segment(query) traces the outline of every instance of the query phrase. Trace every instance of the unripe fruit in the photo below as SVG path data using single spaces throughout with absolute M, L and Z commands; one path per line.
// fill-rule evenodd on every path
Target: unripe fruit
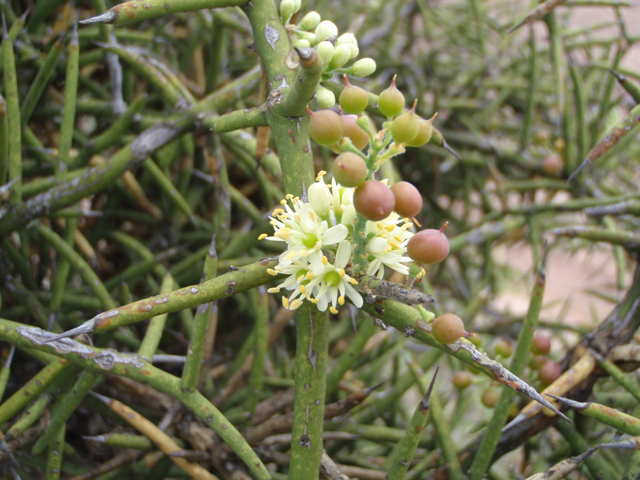
M 470 374 L 464 371 L 460 371 L 455 373 L 452 379 L 452 382 L 455 388 L 459 390 L 464 390 L 469 387 L 472 383 L 472 378 Z
M 407 245 L 407 254 L 415 261 L 422 264 L 432 264 L 442 262 L 447 256 L 449 252 L 449 242 L 444 232 L 445 224 L 440 230 L 430 229 L 423 230 L 414 235 L 409 241 Z
M 502 357 L 507 358 L 511 356 L 513 352 L 513 348 L 510 342 L 505 339 L 503 339 L 497 343 L 494 350 L 495 350 L 496 355 L 500 355 Z
M 388 118 L 392 118 L 400 114 L 404 110 L 405 104 L 405 99 L 403 95 L 396 87 L 396 76 L 394 76 L 392 80 L 391 85 L 380 94 L 378 100 L 378 107 L 383 114 Z
M 547 355 L 551 348 L 551 341 L 550 337 L 544 334 L 540 333 L 536 333 L 533 337 L 530 349 L 534 354 L 539 355 Z
M 338 114 L 330 110 L 320 110 L 313 113 L 307 106 L 307 111 L 311 117 L 309 128 L 309 135 L 317 144 L 328 146 L 336 143 L 342 138 L 344 129 L 342 120 Z
M 417 105 L 417 99 L 413 105 L 412 109 L 410 111 L 400 115 L 395 118 L 391 126 L 391 132 L 394 142 L 398 144 L 402 144 L 410 141 L 416 138 L 419 130 L 419 124 L 417 115 L 415 113 L 415 109 Z
M 453 343 L 463 336 L 469 335 L 464 329 L 464 325 L 461 319 L 457 315 L 450 313 L 445 313 L 434 319 L 431 324 L 432 330 L 432 334 L 438 342 L 446 345 Z
M 554 382 L 562 373 L 561 367 L 554 360 L 546 359 L 540 367 L 538 371 L 539 379 L 543 384 L 548 385 Z
M 405 181 L 399 181 L 390 188 L 395 198 L 395 211 L 401 216 L 410 218 L 415 216 L 421 211 L 423 202 L 422 196 L 415 186 Z
M 529 358 L 529 359 L 527 364 L 530 369 L 536 371 L 538 371 L 543 364 L 547 359 L 543 356 L 539 355 L 534 355 Z
M 353 201 L 356 211 L 368 220 L 373 221 L 378 221 L 383 220 L 389 216 L 393 210 L 395 205 L 395 198 L 390 189 L 385 185 L 375 180 L 370 180 L 365 182 L 355 190 Z
M 488 408 L 494 408 L 497 404 L 501 395 L 495 389 L 489 388 L 482 393 L 481 397 L 481 401 L 484 406 Z
M 559 154 L 551 154 L 544 158 L 542 162 L 541 167 L 542 171 L 548 175 L 552 175 L 555 176 L 560 174 L 564 169 L 564 162 L 562 158 Z
M 433 121 L 437 115 L 437 112 L 430 120 L 418 119 L 418 133 L 414 139 L 405 143 L 406 146 L 413 147 L 420 147 L 428 143 L 431 138 L 433 131 L 433 127 L 432 125 Z
M 357 115 L 364 111 L 368 104 L 368 97 L 366 91 L 359 87 L 350 84 L 346 75 L 344 77 L 346 86 L 341 93 L 339 97 L 339 103 L 346 114 L 355 114 Z
M 354 146 L 359 150 L 363 150 L 368 144 L 370 140 L 369 135 L 356 123 L 358 119 L 358 115 L 344 115 L 341 108 L 339 108 L 344 128 L 343 133 L 343 137 L 348 137 Z M 330 148 L 334 153 L 339 154 L 344 152 L 339 143 L 330 146 Z
M 366 163 L 360 156 L 350 152 L 345 152 L 338 156 L 334 163 L 333 170 L 333 174 L 337 182 L 346 187 L 356 187 L 363 184 L 368 174 L 368 169 Z

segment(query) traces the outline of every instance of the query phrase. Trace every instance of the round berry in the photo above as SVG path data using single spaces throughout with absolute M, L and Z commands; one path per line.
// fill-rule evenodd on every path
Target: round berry
M 363 184 L 368 174 L 368 169 L 366 163 L 359 155 L 350 152 L 346 152 L 339 155 L 334 162 L 333 169 L 333 174 L 337 182 L 346 187 L 356 187 Z
M 530 349 L 534 354 L 539 355 L 547 355 L 551 348 L 551 341 L 550 337 L 544 334 L 540 333 L 535 333 L 533 337 Z
M 407 245 L 407 254 L 415 261 L 421 264 L 433 264 L 441 262 L 448 256 L 449 250 L 449 242 L 443 231 L 445 227 L 443 226 L 440 230 L 428 229 L 423 230 L 414 235 L 409 241 Z
M 554 176 L 558 175 L 562 173 L 564 169 L 564 162 L 561 156 L 558 153 L 549 155 L 542 160 L 541 169 L 545 174 Z
M 554 382 L 562 373 L 561 368 L 558 363 L 550 359 L 546 359 L 539 368 L 538 373 L 539 379 L 543 384 L 548 385 Z
M 385 185 L 375 180 L 368 180 L 358 187 L 354 194 L 354 204 L 356 211 L 368 220 L 373 221 L 379 221 L 388 217 L 395 207 L 395 197 L 389 188 Z
M 469 387 L 472 383 L 472 378 L 470 374 L 464 371 L 460 371 L 455 373 L 452 379 L 452 382 L 455 388 L 459 390 L 464 390 Z
M 511 356 L 513 352 L 513 348 L 510 342 L 505 339 L 501 339 L 495 346 L 495 351 L 496 355 L 500 355 L 502 357 L 507 358 Z
M 417 104 L 417 99 L 411 110 L 396 117 L 393 121 L 391 127 L 391 132 L 394 142 L 398 144 L 404 144 L 416 138 L 419 130 L 419 119 L 415 113 L 415 109 Z
M 343 135 L 344 128 L 343 123 L 339 115 L 331 110 L 320 110 L 316 112 L 312 112 L 307 108 L 308 112 L 311 116 L 309 127 L 309 135 L 318 144 L 327 146 L 339 142 Z
M 370 140 L 369 136 L 356 122 L 359 116 L 355 115 L 347 115 L 341 114 L 341 118 L 343 122 L 343 136 L 349 138 L 355 147 L 359 150 L 363 150 L 368 144 Z M 342 148 L 337 144 L 330 146 L 331 150 L 338 154 L 343 152 Z
M 394 184 L 391 188 L 391 190 L 395 198 L 395 210 L 400 216 L 412 218 L 421 211 L 423 202 L 422 196 L 415 186 L 405 181 L 401 181 Z
M 388 118 L 392 118 L 400 114 L 404 110 L 405 104 L 405 99 L 403 95 L 396 87 L 395 81 L 396 77 L 394 76 L 391 85 L 378 96 L 378 109 Z
M 443 344 L 449 344 L 453 343 L 463 336 L 467 335 L 462 320 L 457 315 L 450 313 L 445 313 L 434 319 L 431 324 L 432 330 L 432 334 L 437 341 Z
M 341 93 L 339 97 L 339 103 L 346 114 L 359 114 L 364 111 L 368 104 L 368 97 L 366 91 L 359 87 L 350 84 L 345 74 L 345 80 L 346 86 Z
M 481 401 L 484 406 L 488 408 L 494 408 L 497 404 L 499 400 L 500 395 L 496 389 L 489 388 L 482 392 Z
M 431 138 L 433 132 L 433 128 L 432 123 L 435 118 L 437 114 L 429 120 L 425 120 L 420 118 L 418 121 L 418 133 L 414 139 L 409 141 L 405 143 L 406 146 L 413 147 L 420 147 L 428 143 Z

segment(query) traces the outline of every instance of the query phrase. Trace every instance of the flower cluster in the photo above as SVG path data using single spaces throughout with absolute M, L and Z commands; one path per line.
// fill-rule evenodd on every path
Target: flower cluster
M 315 182 L 309 187 L 306 202 L 289 194 L 281 203 L 282 207 L 274 210 L 271 222 L 274 228 L 273 236 L 263 234 L 258 238 L 287 243 L 287 249 L 280 255 L 278 265 L 268 272 L 275 276 L 282 274 L 288 276 L 279 286 L 269 289 L 269 293 L 277 293 L 284 288 L 292 293 L 282 299 L 283 305 L 290 309 L 297 309 L 305 299 L 317 305 L 319 310 L 324 311 L 328 308 L 333 313 L 337 313 L 337 309 L 348 298 L 357 308 L 362 306 L 363 298 L 354 287 L 359 283 L 349 275 L 354 246 L 352 239 L 356 215 L 353 199 L 354 188 L 344 188 L 334 180 L 327 185 L 321 177 L 326 173 L 321 171 Z M 383 221 L 367 223 L 367 238 L 368 274 L 380 278 L 384 275 L 385 266 L 406 275 L 409 269 L 404 263 L 412 261 L 405 255 L 407 242 L 414 235 L 409 230 L 413 224 L 393 213 Z

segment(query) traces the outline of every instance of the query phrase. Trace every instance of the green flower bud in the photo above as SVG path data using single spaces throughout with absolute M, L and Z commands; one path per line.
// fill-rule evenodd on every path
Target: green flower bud
M 294 40 L 293 45 L 294 47 L 300 49 L 306 48 L 310 48 L 310 44 L 307 40 L 303 39 L 299 39 L 295 41 Z
M 317 43 L 317 39 L 314 33 L 306 32 L 294 31 L 295 35 L 300 39 L 305 40 L 309 43 L 310 46 L 315 46 Z
M 300 10 L 301 6 L 301 0 L 294 0 L 294 9 L 293 13 L 297 13 Z
M 329 90 L 319 85 L 316 94 L 316 99 L 318 104 L 321 108 L 326 109 L 330 108 L 334 105 L 336 100 L 334 94 Z
M 392 118 L 400 114 L 404 109 L 405 103 L 405 99 L 402 93 L 396 88 L 395 81 L 395 75 L 391 84 L 391 85 L 379 95 L 378 102 L 378 106 L 381 112 L 388 118 Z
M 338 38 L 336 45 L 343 45 L 348 46 L 351 52 L 351 56 L 350 59 L 353 59 L 357 57 L 359 53 L 358 43 L 356 37 L 351 33 L 345 33 Z
M 310 11 L 312 12 L 307 13 L 300 22 L 297 26 L 298 30 L 310 31 L 315 29 L 321 21 L 321 17 L 319 13 L 314 11 Z
M 296 11 L 296 4 L 295 0 L 282 0 L 280 7 L 280 12 L 282 19 L 283 23 L 287 23 Z
M 321 41 L 317 46 L 317 52 L 320 57 L 323 61 L 325 67 L 329 65 L 333 56 L 334 50 L 334 45 L 327 41 Z
M 322 21 L 316 28 L 315 33 L 317 38 L 319 42 L 321 42 L 330 38 L 337 36 L 338 32 L 337 26 L 333 22 L 329 21 Z
M 333 56 L 329 64 L 328 69 L 330 70 L 334 70 L 343 66 L 350 60 L 351 54 L 349 47 L 345 46 L 337 46 L 334 51 Z
M 374 73 L 376 69 L 376 64 L 374 60 L 370 58 L 365 58 L 359 60 L 352 65 L 349 70 L 349 74 L 358 77 L 365 77 L 370 75 Z
M 316 182 L 308 188 L 308 198 L 309 202 L 317 214 L 321 216 L 328 215 L 331 204 L 332 196 L 327 186 Z

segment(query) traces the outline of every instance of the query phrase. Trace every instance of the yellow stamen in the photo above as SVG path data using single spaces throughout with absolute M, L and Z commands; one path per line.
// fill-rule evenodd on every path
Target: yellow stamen
M 314 304 L 320 303 L 319 302 L 319 300 L 315 298 L 311 298 L 313 299 L 310 299 L 310 302 Z
M 313 272 L 309 271 L 306 275 L 305 277 L 310 280 L 314 278 L 314 276 Z
M 275 235 L 285 241 L 289 239 L 291 235 L 291 233 L 290 229 L 286 228 L 282 228 L 275 232 Z
M 277 273 L 276 271 L 272 269 L 268 269 L 267 272 L 269 274 L 273 276 L 277 276 L 278 275 L 278 271 Z
M 394 235 L 394 239 L 398 242 L 402 242 L 403 241 L 401 237 L 398 235 Z
M 289 302 L 287 298 L 286 297 L 282 297 L 282 302 L 283 306 L 287 309 L 289 309 Z
M 322 262 L 325 266 L 328 265 L 328 258 L 325 256 L 322 257 Z
M 349 282 L 353 285 L 358 285 L 358 281 L 354 278 L 350 278 Z
M 294 197 L 292 201 L 293 204 L 298 203 L 299 199 L 299 197 Z
M 392 247 L 398 249 L 401 247 L 395 242 L 389 241 L 391 242 L 389 242 Z
M 289 308 L 291 309 L 289 310 L 295 310 L 301 306 L 303 302 L 298 298 L 296 298 L 296 299 L 292 301 Z
M 273 214 L 274 216 L 285 212 L 285 210 L 284 209 L 276 208 L 278 209 L 274 209 Z
M 344 305 L 345 301 L 345 300 L 343 296 L 339 296 L 338 298 L 338 302 L 340 305 Z
M 332 305 L 330 308 L 330 312 L 334 314 L 337 314 L 338 313 L 337 309 L 335 309 Z
M 266 233 L 262 233 L 264 234 L 261 234 L 258 238 L 259 241 L 265 239 L 263 238 L 267 238 L 268 235 Z
M 304 294 L 305 292 L 306 294 L 306 287 L 303 285 L 301 285 L 300 288 L 300 292 Z
M 299 214 L 295 214 L 294 217 L 294 218 L 297 222 L 301 222 L 301 216 Z
M 275 220 L 271 220 L 273 221 L 270 221 L 270 224 L 273 226 L 277 226 L 278 224 Z
M 280 287 L 272 287 L 274 288 L 270 288 L 267 290 L 268 292 L 273 294 L 281 292 L 280 291 Z
M 311 210 L 308 211 L 309 216 L 312 221 L 316 221 L 315 212 Z
M 285 269 L 282 266 L 278 265 L 274 267 L 275 270 L 279 272 L 281 272 Z
M 377 227 L 379 230 L 383 230 L 384 229 L 384 225 L 380 222 L 377 223 Z
M 346 273 L 344 269 L 340 269 L 339 272 L 338 272 L 341 278 L 345 276 Z
M 293 194 L 287 194 L 286 193 L 285 198 L 290 200 L 291 199 L 294 197 Z
M 397 226 L 393 224 L 389 224 L 385 226 L 385 228 L 388 232 L 392 232 L 396 227 Z
M 287 219 L 287 215 L 285 214 L 281 214 L 283 215 L 278 216 L 278 219 L 282 221 L 282 220 L 286 220 Z
M 286 204 L 286 200 L 284 199 L 280 201 L 281 206 L 282 205 L 285 205 Z
M 320 181 L 321 180 L 323 176 L 327 174 L 327 172 L 323 170 L 320 170 L 317 175 L 316 177 L 316 181 Z

